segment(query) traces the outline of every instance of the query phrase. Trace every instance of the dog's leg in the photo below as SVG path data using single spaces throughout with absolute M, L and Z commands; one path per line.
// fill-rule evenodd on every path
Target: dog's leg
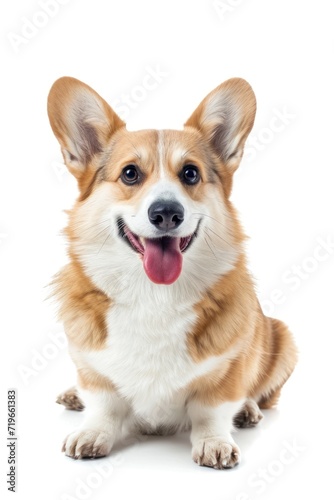
M 76 387 L 72 387 L 57 396 L 56 403 L 63 405 L 66 409 L 70 410 L 81 411 L 84 409 L 84 405 L 80 398 Z
M 234 416 L 233 422 L 236 427 L 241 428 L 247 428 L 256 426 L 260 421 L 263 417 L 263 415 L 255 401 L 251 399 L 247 399 L 244 405 L 240 411 Z
M 277 404 L 279 399 L 281 389 L 291 374 L 297 362 L 297 349 L 292 335 L 284 323 L 276 319 L 268 318 L 268 330 L 266 338 L 268 343 L 265 347 L 266 355 L 266 365 L 264 368 L 264 374 L 261 378 L 260 384 L 254 388 L 253 393 L 250 395 L 253 400 L 257 401 L 258 406 L 262 409 L 267 409 L 271 408 Z
M 194 461 L 199 465 L 212 467 L 216 469 L 224 469 L 231 468 L 238 464 L 240 460 L 240 451 L 238 447 L 231 436 L 231 432 L 233 428 L 233 417 L 240 409 L 244 403 L 244 399 L 240 401 L 223 403 L 215 407 L 210 407 L 197 401 L 190 401 L 188 404 L 188 412 L 192 425 L 191 439 L 192 445 L 192 456 Z
M 76 459 L 87 458 L 95 458 L 108 455 L 117 437 L 120 437 L 122 424 L 123 420 L 129 412 L 129 407 L 127 403 L 119 397 L 114 391 L 100 390 L 89 391 L 85 389 L 82 393 L 86 408 L 85 412 L 86 416 L 82 426 L 76 431 L 71 434 L 65 439 L 62 450 L 68 456 Z

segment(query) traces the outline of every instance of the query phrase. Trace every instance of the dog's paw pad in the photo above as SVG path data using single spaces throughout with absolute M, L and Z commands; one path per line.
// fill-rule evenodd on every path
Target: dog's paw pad
M 83 431 L 78 431 L 71 434 L 66 438 L 63 444 L 62 451 L 68 456 L 75 459 L 90 458 L 98 458 L 106 456 L 110 453 L 113 443 L 113 439 L 111 435 L 103 431 L 95 430 L 81 430 Z
M 235 443 L 227 443 L 221 438 L 217 437 L 217 438 L 200 439 L 193 447 L 192 454 L 193 459 L 198 465 L 211 467 L 217 469 L 227 469 L 232 468 L 238 464 L 240 460 L 240 451 L 238 447 Z

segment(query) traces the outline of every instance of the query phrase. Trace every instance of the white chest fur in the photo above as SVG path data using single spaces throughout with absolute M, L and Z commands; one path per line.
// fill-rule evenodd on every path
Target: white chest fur
M 85 358 L 93 368 L 111 380 L 116 386 L 120 394 L 130 402 L 135 413 L 144 416 L 150 414 L 155 408 L 164 406 L 174 402 L 179 399 L 183 388 L 193 379 L 213 369 L 223 358 L 211 358 L 200 364 L 193 361 L 187 348 L 187 334 L 192 328 L 196 321 L 196 316 L 191 306 L 174 302 L 165 307 L 159 296 L 148 300 L 140 299 L 134 308 L 124 304 L 114 304 L 111 308 L 108 315 L 108 336 L 107 347 L 102 351 L 87 353 Z

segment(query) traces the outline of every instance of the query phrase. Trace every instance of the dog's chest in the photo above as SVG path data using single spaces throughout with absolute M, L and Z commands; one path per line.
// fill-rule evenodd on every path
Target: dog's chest
M 155 406 L 169 401 L 194 378 L 211 368 L 212 359 L 200 364 L 194 362 L 187 348 L 187 334 L 192 330 L 197 319 L 193 307 L 174 303 L 167 306 L 163 304 L 142 301 L 134 307 L 130 308 L 126 305 L 112 305 L 108 315 L 108 338 L 107 347 L 102 351 L 89 354 L 89 362 L 95 369 L 112 380 L 123 397 L 129 399 L 138 413 L 147 413 Z

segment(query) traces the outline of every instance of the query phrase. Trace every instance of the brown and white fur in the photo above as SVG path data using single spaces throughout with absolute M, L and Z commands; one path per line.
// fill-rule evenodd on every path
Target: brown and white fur
M 183 130 L 148 130 L 128 132 L 124 123 L 103 99 L 87 85 L 69 76 L 56 81 L 49 94 L 48 111 L 52 128 L 60 144 L 65 162 L 70 172 L 77 178 L 80 194 L 69 216 L 67 234 L 70 262 L 55 279 L 55 293 L 60 303 L 60 315 L 68 338 L 70 354 L 77 368 L 79 397 L 75 388 L 60 396 L 57 401 L 72 409 L 85 409 L 85 418 L 81 427 L 66 438 L 63 449 L 68 456 L 75 458 L 106 456 L 117 439 L 129 433 L 170 433 L 191 427 L 192 457 L 199 464 L 221 469 L 234 467 L 240 460 L 240 452 L 231 434 L 234 425 L 241 427 L 254 425 L 263 417 L 259 408 L 269 408 L 277 402 L 281 388 L 292 372 L 296 362 L 296 348 L 290 332 L 282 322 L 264 316 L 255 294 L 253 283 L 246 266 L 243 233 L 230 200 L 232 177 L 241 160 L 246 139 L 253 125 L 256 107 L 254 92 L 246 81 L 236 78 L 221 84 L 206 97 L 187 121 Z M 176 258 L 171 249 L 157 251 L 159 256 L 167 255 L 170 264 L 154 262 L 155 253 L 146 248 L 163 243 L 177 242 Z M 162 217 L 149 215 L 152 204 L 162 205 Z M 175 204 L 184 211 L 176 217 L 169 215 Z M 146 252 L 153 261 L 145 264 Z

